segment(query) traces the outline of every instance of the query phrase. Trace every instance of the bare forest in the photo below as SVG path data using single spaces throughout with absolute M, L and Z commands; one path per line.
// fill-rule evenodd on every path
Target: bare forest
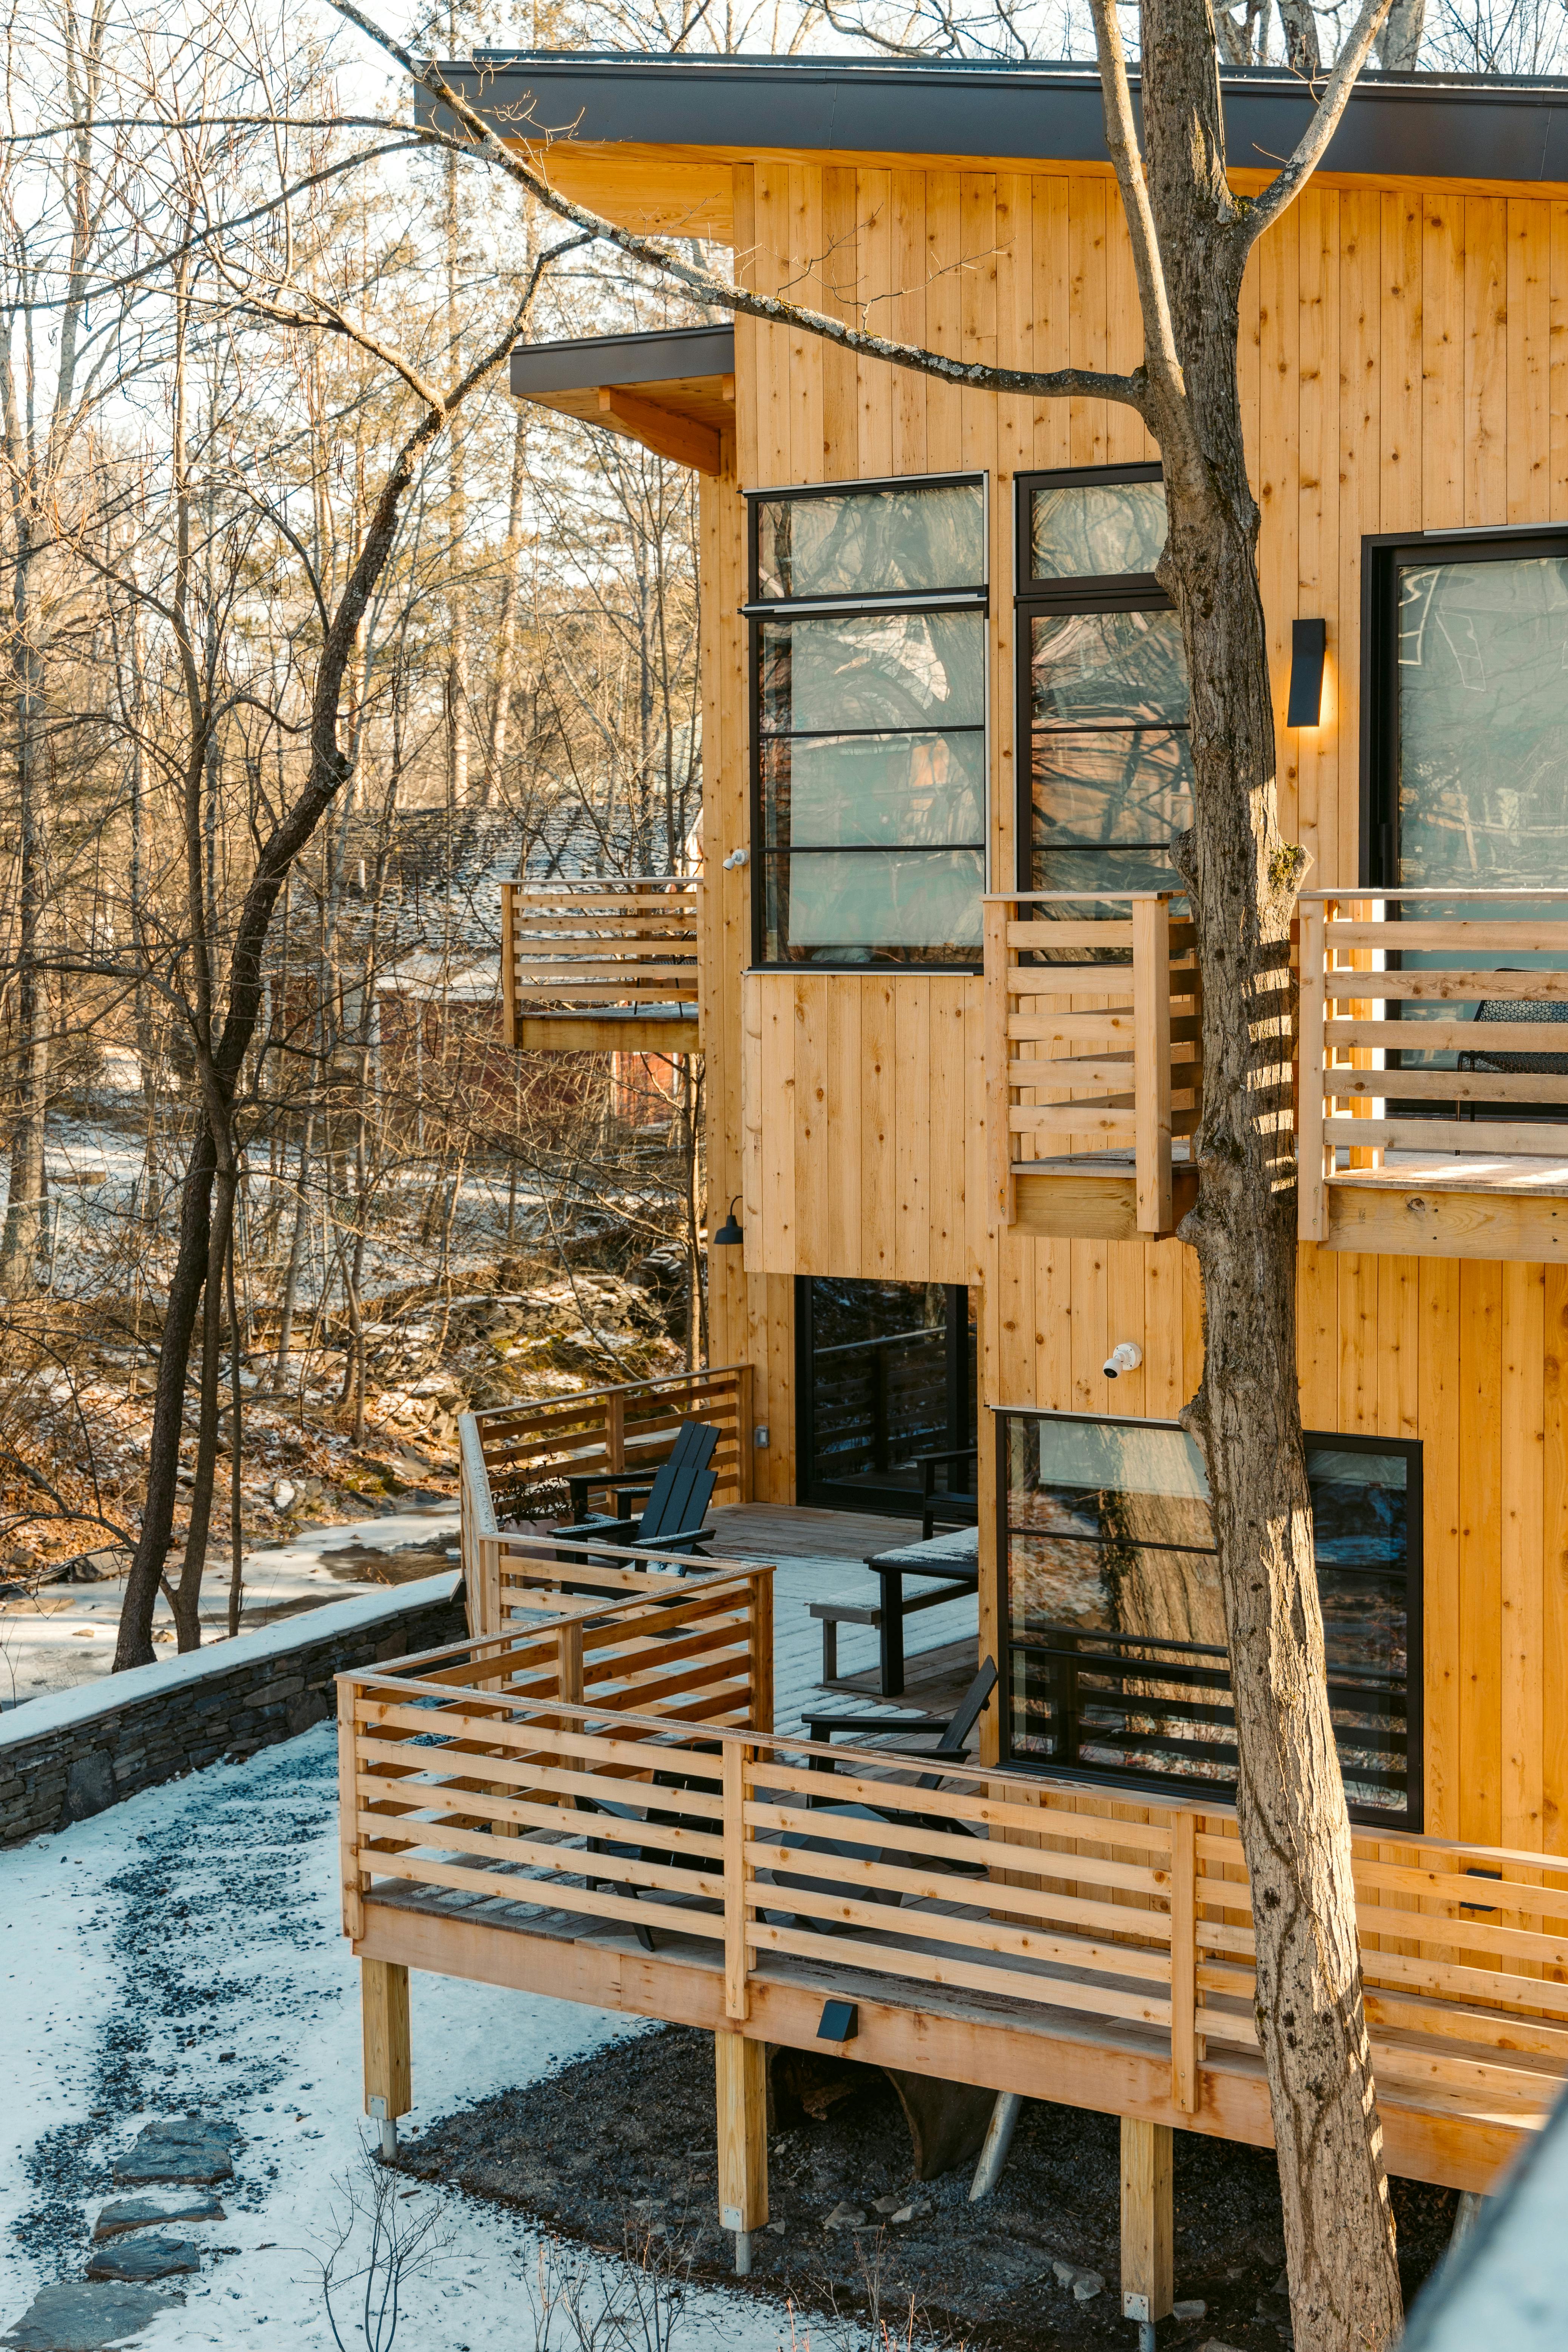
M 198 1593 L 255 1545 L 309 1516 L 357 1517 L 409 1486 L 451 1489 L 453 1415 L 463 1404 L 624 1379 L 701 1357 L 700 1063 L 579 1057 L 530 1065 L 501 1044 L 498 989 L 500 877 L 686 872 L 700 856 L 695 478 L 633 445 L 512 402 L 504 361 L 521 340 L 679 323 L 692 312 L 616 273 L 400 128 L 401 95 L 341 61 L 282 13 L 163 21 L 67 3 L 7 19 L 0 181 L 0 395 L 4 398 L 6 684 L 0 812 L 0 1066 L 9 1191 L 0 1259 L 0 1573 L 25 1586 L 84 1559 L 142 1569 L 139 1622 L 121 1661 L 146 1654 L 152 1596 L 165 1585 L 183 1647 L 199 1639 Z

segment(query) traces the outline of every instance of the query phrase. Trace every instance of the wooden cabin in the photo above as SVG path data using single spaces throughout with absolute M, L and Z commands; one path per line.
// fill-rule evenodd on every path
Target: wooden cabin
M 1271 2140 L 1249 2004 L 1247 1899 L 1229 1795 L 1226 1665 L 1202 1472 L 1174 1418 L 1197 1381 L 1203 1341 L 1195 1264 L 1178 1237 L 1201 1092 L 1194 971 L 1168 846 L 1186 811 L 1185 682 L 1178 632 L 1152 573 L 1164 530 L 1157 452 L 1130 410 L 963 392 L 739 316 L 732 325 L 520 352 L 512 388 L 700 468 L 703 521 L 703 872 L 509 898 L 506 996 L 518 1045 L 664 1039 L 705 1057 L 710 1199 L 743 1238 L 710 1252 L 710 1381 L 480 1419 L 465 1465 L 471 1649 L 344 1682 L 347 1916 L 370 1987 L 370 2098 L 395 2116 L 407 2082 L 384 2057 L 409 1964 L 544 1990 L 716 2031 L 725 2221 L 743 2233 L 766 2213 L 762 2047 L 816 2042 L 830 1998 L 854 2007 L 855 2054 L 897 2070 L 1121 2114 L 1131 2191 L 1123 2290 L 1133 2319 L 1169 2308 L 1169 2131 Z M 1353 1819 L 1369 2001 L 1391 2169 L 1482 2191 L 1542 2121 L 1568 2063 L 1568 88 L 1367 79 L 1306 193 L 1260 245 L 1246 286 L 1241 365 L 1274 682 L 1284 829 L 1311 854 L 1299 939 L 1300 1356 L 1334 1706 Z M 468 87 L 506 136 L 574 126 L 533 151 L 559 187 L 620 222 L 731 247 L 738 279 L 952 354 L 1021 368 L 1137 363 L 1139 309 L 1092 68 L 544 56 L 488 60 Z M 1001 1675 L 969 1766 L 921 1796 L 872 1755 L 837 1763 L 842 1791 L 900 1826 L 802 1847 L 823 1755 L 773 1726 L 760 1573 L 741 1556 L 679 1590 L 630 1565 L 617 1600 L 574 1601 L 527 1522 L 530 1483 L 570 1449 L 616 1472 L 656 1460 L 683 1412 L 723 1422 L 718 1534 L 764 1505 L 785 1552 L 790 1511 L 911 1512 L 927 1457 L 974 1449 L 981 1636 Z M 1227 78 L 1228 151 L 1241 188 L 1291 148 L 1307 110 L 1288 75 Z M 687 1792 L 591 1882 L 573 1804 L 655 1773 Z M 399 1773 L 472 1792 L 436 1835 Z M 446 1708 L 457 1766 L 407 1749 Z M 986 1838 L 985 1899 L 949 1875 Z

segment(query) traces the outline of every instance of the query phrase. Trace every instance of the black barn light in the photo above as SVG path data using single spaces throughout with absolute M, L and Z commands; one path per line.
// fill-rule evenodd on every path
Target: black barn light
M 1319 726 L 1321 718 L 1326 648 L 1326 623 L 1321 619 L 1297 619 L 1292 625 L 1292 655 L 1286 724 L 1292 729 Z
M 740 1245 L 743 1240 L 743 1228 L 735 1217 L 735 1205 L 742 1196 L 738 1195 L 732 1199 L 725 1220 L 720 1228 L 710 1238 L 714 1245 L 726 1246 Z

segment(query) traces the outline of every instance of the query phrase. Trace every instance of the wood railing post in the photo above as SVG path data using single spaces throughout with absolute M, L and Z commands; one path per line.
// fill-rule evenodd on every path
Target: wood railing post
M 753 1473 L 752 1412 L 753 1407 L 753 1368 L 749 1364 L 739 1368 L 735 1375 L 735 1404 L 738 1454 L 737 1471 L 737 1500 L 749 1504 L 753 1498 L 754 1485 Z
M 1132 898 L 1133 1072 L 1137 1221 L 1140 1233 L 1160 1235 L 1171 1232 L 1173 1216 L 1171 1159 L 1171 1015 L 1169 894 L 1137 895 Z
M 749 1728 L 765 1733 L 773 1730 L 773 1572 L 771 1567 L 760 1567 L 749 1576 L 749 1675 L 750 1691 Z
M 340 1678 L 337 1685 L 339 1758 L 340 1857 L 343 1932 L 353 1942 L 364 1935 L 363 1897 L 367 1876 L 360 1867 L 357 1823 L 358 1805 L 355 1709 L 356 1690 L 351 1678 Z
M 557 1663 L 557 1697 L 566 1704 L 582 1706 L 584 1696 L 583 1624 L 579 1618 L 561 1621 L 556 1630 Z M 562 1718 L 561 1728 L 578 1727 Z
M 612 1475 L 622 1475 L 626 1470 L 625 1424 L 625 1394 L 619 1389 L 605 1392 L 605 1446 L 608 1470 Z
M 765 2225 L 768 2216 L 766 2126 L 766 2044 L 734 2032 L 721 2030 L 715 2033 L 719 2205 L 721 2226 L 736 2232 L 736 2273 L 744 2275 L 751 2270 L 751 2233 Z
M 744 1809 L 750 1784 L 750 1766 L 754 1751 L 743 1741 L 727 1738 L 722 1744 L 722 1828 L 724 1900 L 725 1995 L 726 2016 L 742 2021 L 749 2014 L 748 1955 L 746 1935 L 746 1872 Z
M 1196 1816 L 1185 1810 L 1172 1818 L 1171 1921 L 1172 2083 L 1172 2103 L 1189 2114 L 1195 2112 L 1198 2105 L 1197 2042 L 1195 2032 L 1197 1954 L 1196 1944 Z
M 407 1966 L 376 1959 L 361 1960 L 364 2112 L 380 2124 L 384 2155 L 395 2152 L 395 2121 L 412 2106 L 409 1985 Z
M 1011 1129 L 1007 1017 L 1011 975 L 1006 938 L 1007 920 L 1015 907 L 1010 900 L 988 898 L 983 908 L 984 1003 L 984 1049 L 985 1079 L 985 1114 L 990 1126 L 989 1154 L 992 1175 L 992 1213 L 994 1223 L 1006 1229 L 1016 1222 L 1016 1199 Z
M 1324 1129 L 1325 1097 L 1327 908 L 1321 900 L 1301 900 L 1300 909 L 1300 927 L 1298 1050 L 1299 1085 L 1297 1104 L 1299 1238 L 1320 1244 L 1327 1238 Z
M 1171 2313 L 1173 2292 L 1173 2127 L 1123 2116 L 1121 2124 L 1121 2196 L 1122 2309 L 1124 2317 L 1149 2326 Z

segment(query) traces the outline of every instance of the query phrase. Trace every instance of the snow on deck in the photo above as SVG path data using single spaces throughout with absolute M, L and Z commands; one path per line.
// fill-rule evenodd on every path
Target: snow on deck
M 92 2220 L 112 2193 L 110 2166 L 145 2123 L 194 2111 L 240 2127 L 236 2181 L 220 2191 L 227 2218 L 194 2228 L 204 2251 L 201 2275 L 178 2282 L 187 2296 L 133 2339 L 138 2347 L 214 2345 L 242 2352 L 331 2352 L 312 2249 L 321 2248 L 363 2134 L 357 1972 L 339 1927 L 335 1730 L 329 1725 L 249 1759 L 148 1791 L 82 1824 L 0 1854 L 0 1993 L 5 2022 L 7 2092 L 0 2130 L 0 2205 L 11 2225 L 0 2244 L 0 2335 L 52 2278 L 81 2278 Z M 616 2038 L 647 2030 L 636 2021 L 561 2001 L 417 1974 L 412 1978 L 413 2126 L 559 2067 Z M 531 2270 L 537 2237 L 522 2218 L 437 2184 L 418 2193 L 441 2204 L 452 2242 L 439 2268 L 407 2289 L 398 2341 L 424 2352 L 457 2352 L 527 2339 L 520 2330 L 519 2284 Z M 818 1557 L 781 1560 L 775 1583 L 776 1720 L 792 1729 L 817 1689 L 821 1628 L 806 1612 L 811 1600 L 876 1590 L 851 1560 Z M 762 2301 L 708 2287 L 691 2292 L 675 2337 L 676 2352 L 773 2352 L 788 2322 Z M 974 1628 L 973 1594 L 914 1620 L 921 1647 L 954 1642 Z M 840 1674 L 875 1664 L 874 1633 L 841 1628 Z

